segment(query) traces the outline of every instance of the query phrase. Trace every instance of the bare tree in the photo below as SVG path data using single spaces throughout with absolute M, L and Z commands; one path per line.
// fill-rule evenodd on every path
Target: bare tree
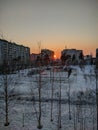
M 74 106 L 74 114 L 73 112 L 74 116 L 73 114 L 74 122 L 74 130 L 77 130 L 77 121 L 76 110 Z
M 71 110 L 70 103 L 70 82 L 68 78 L 69 91 L 68 89 L 68 98 L 69 110 L 69 120 L 71 120 L 71 112 L 70 108 Z
M 9 110 L 10 98 L 11 98 L 14 91 L 15 80 L 16 82 L 17 78 L 16 77 L 14 78 L 13 74 L 10 74 L 9 64 L 9 60 L 8 57 L 10 52 L 8 51 L 10 51 L 9 48 L 8 43 L 6 43 L 6 54 L 5 54 L 3 66 L 2 71 L 2 77 L 1 75 L 2 82 L 2 86 L 3 90 L 2 93 L 5 104 L 5 126 L 8 126 L 9 124 Z
M 61 122 L 61 74 L 59 73 L 60 80 L 59 91 L 59 107 L 58 120 L 58 128 L 61 128 L 62 127 Z
M 9 125 L 8 112 L 8 86 L 7 75 L 5 75 L 4 78 L 4 83 L 5 95 L 5 113 L 6 111 L 5 118 L 5 126 L 8 126 Z
M 1 39 L 4 39 L 5 37 L 3 33 L 4 32 L 0 32 L 0 35 Z
M 38 124 L 37 128 L 40 129 L 43 127 L 41 123 L 42 113 L 41 100 L 41 90 L 42 86 L 41 81 L 41 68 L 42 70 L 41 66 L 41 62 L 39 62 L 39 74 L 38 87 L 39 101 L 39 111 L 38 120 Z M 39 52 L 40 54 L 41 46 L 41 42 L 38 42 Z
M 39 110 L 38 123 L 38 128 L 41 129 L 42 127 L 41 120 L 42 112 L 41 108 L 42 110 L 41 105 L 41 74 L 39 72 L 39 79 L 38 84 L 39 84 L 38 88 L 39 98 Z
M 52 82 L 51 95 L 51 121 L 53 121 L 53 101 L 54 89 L 54 69 L 53 67 L 52 74 Z
M 15 87 L 16 82 L 18 82 L 18 77 L 16 75 L 10 74 L 4 73 L 6 74 L 3 74 L 0 78 L 0 79 L 2 83 L 1 84 L 0 95 L 4 101 L 4 106 L 1 107 L 5 107 L 2 109 L 4 110 L 5 120 L 5 126 L 8 126 L 9 124 L 9 113 L 11 110 L 11 109 L 15 103 L 16 102 L 12 103 L 11 100 L 13 99 Z
M 38 111 L 36 107 L 36 100 L 35 96 L 36 98 L 34 91 L 34 87 L 33 89 L 34 86 L 33 85 L 32 78 L 30 78 L 30 82 L 29 80 L 31 88 L 31 90 L 32 100 L 34 112 L 35 112 L 37 121 L 39 121 L 39 116 L 37 115 L 39 115 Z M 37 77 L 36 76 L 36 81 L 38 81 Z M 37 84 L 36 87 L 38 87 Z

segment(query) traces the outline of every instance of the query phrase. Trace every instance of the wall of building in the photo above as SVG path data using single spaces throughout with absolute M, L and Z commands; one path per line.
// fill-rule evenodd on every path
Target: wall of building
M 41 52 L 41 56 L 43 57 L 47 54 L 49 56 L 50 60 L 53 60 L 54 56 L 54 51 L 47 49 L 42 49 Z
M 83 54 L 83 51 L 82 50 L 76 50 L 76 49 L 65 49 L 61 52 L 61 57 L 62 55 L 66 57 L 66 56 L 69 56 L 70 57 L 70 62 L 71 64 L 79 64 L 81 62 L 79 57 L 81 53 Z M 75 56 L 75 60 L 74 61 L 72 61 L 74 55 Z M 67 62 L 67 59 L 66 62 Z M 68 59 L 69 60 L 69 58 Z M 72 62 L 73 62 L 73 63 Z M 66 64 L 66 63 L 65 64 Z
M 14 65 L 12 64 L 21 65 L 28 65 L 30 62 L 30 48 L 28 47 L 26 47 L 22 45 L 17 45 L 19 44 L 9 42 L 5 40 L 0 39 L 0 65 L 3 65 L 5 61 L 8 65 Z

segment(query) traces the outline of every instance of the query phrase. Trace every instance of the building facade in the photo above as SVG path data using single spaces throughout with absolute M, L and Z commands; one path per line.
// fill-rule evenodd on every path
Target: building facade
M 53 60 L 54 58 L 54 51 L 47 49 L 42 49 L 41 52 L 41 57 L 43 58 L 47 55 L 48 55 L 50 60 Z
M 4 65 L 5 63 L 10 66 L 13 65 L 19 65 L 20 66 L 25 65 L 29 65 L 30 59 L 30 48 L 28 47 L 22 46 L 24 45 L 19 45 L 15 43 L 10 42 L 2 39 L 0 39 L 0 66 Z
M 84 56 L 83 55 L 83 51 L 82 50 L 70 49 L 65 49 L 61 51 L 61 59 L 64 65 L 65 64 L 79 64 L 82 60 Z
M 31 65 L 36 67 L 36 61 L 38 56 L 40 56 L 40 54 L 37 54 L 34 53 L 30 54 L 30 63 Z

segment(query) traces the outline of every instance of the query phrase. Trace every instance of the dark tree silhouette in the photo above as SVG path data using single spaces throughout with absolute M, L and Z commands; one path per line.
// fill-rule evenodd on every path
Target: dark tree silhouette
M 75 53 L 72 57 L 72 61 L 74 61 L 76 58 Z
M 43 61 L 44 59 L 44 65 L 48 65 L 50 61 L 49 55 L 47 54 L 45 54 L 44 57 Z
M 82 51 L 79 56 L 79 59 L 83 60 L 84 58 Z
M 62 54 L 60 60 L 61 58 L 62 64 L 63 66 L 65 63 L 65 57 L 66 59 L 65 54 Z
M 42 64 L 42 60 L 40 56 L 37 56 L 36 60 L 36 64 L 38 67 Z

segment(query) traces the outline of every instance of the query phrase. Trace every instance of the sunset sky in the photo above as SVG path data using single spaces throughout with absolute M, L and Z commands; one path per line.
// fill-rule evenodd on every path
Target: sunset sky
M 74 48 L 83 50 L 84 54 L 88 54 L 92 53 L 94 57 L 95 56 L 95 52 L 98 47 L 98 0 L 0 0 L 0 35 L 1 39 L 2 37 L 13 42 L 24 45 L 30 47 L 31 53 L 38 53 L 39 49 L 38 48 L 38 43 L 41 43 L 41 48 L 43 49 L 47 48 L 55 51 L 55 52 L 58 58 L 59 57 L 62 49 L 63 50 L 66 46 L 68 49 Z

